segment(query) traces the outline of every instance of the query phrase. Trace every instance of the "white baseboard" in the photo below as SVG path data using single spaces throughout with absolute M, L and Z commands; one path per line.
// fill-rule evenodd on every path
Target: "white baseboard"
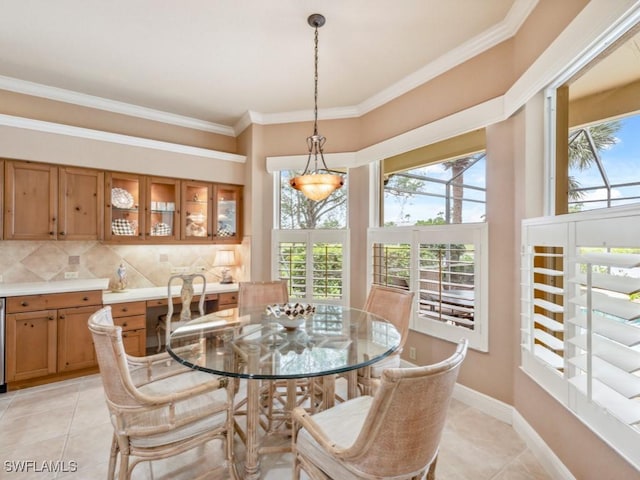
M 575 478 L 538 434 L 512 406 L 481 393 L 459 384 L 456 384 L 453 395 L 455 399 L 507 424 L 511 425 L 519 436 L 527 445 L 551 478 L 562 480 L 575 480 Z

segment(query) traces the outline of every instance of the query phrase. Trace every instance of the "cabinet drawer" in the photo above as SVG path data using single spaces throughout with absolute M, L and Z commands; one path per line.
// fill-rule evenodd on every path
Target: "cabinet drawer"
M 111 304 L 112 312 L 112 317 L 114 318 L 138 315 L 146 315 L 146 301 L 138 301 L 136 302 L 130 302 Z
M 147 307 L 168 306 L 168 298 L 162 298 L 161 299 L 149 300 L 146 303 Z M 205 301 L 218 300 L 218 294 L 210 293 L 205 295 Z M 172 297 L 172 303 L 175 305 L 180 305 L 182 301 L 180 297 Z M 198 303 L 200 296 L 198 295 L 194 295 L 192 299 L 192 303 Z
M 218 301 L 219 305 L 224 305 L 237 304 L 237 292 L 225 292 L 227 293 L 223 293 L 219 294 Z
M 133 330 L 138 329 L 142 329 L 146 328 L 146 315 L 142 314 L 143 315 L 139 315 L 124 317 L 114 318 L 114 324 L 123 328 L 123 331 Z
M 95 291 L 67 292 L 68 293 L 46 294 L 32 295 L 16 297 L 11 297 L 7 299 L 7 313 L 17 313 L 31 311 L 50 309 L 56 309 L 89 305 L 102 305 L 102 292 L 97 290 Z

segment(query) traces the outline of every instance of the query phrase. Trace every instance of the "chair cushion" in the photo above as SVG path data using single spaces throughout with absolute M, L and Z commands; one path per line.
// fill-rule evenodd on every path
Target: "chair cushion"
M 392 368 L 400 368 L 400 355 L 396 353 L 397 354 L 392 354 L 386 357 L 381 360 L 370 366 L 372 378 L 381 378 L 383 369 Z
M 356 441 L 358 434 L 362 428 L 367 414 L 370 408 L 373 397 L 367 396 L 361 396 L 337 405 L 332 408 L 313 415 L 313 420 L 335 444 L 339 448 L 348 448 Z M 364 478 L 349 470 L 321 447 L 303 427 L 298 434 L 296 446 L 298 452 L 303 456 L 310 459 L 312 463 L 320 468 L 332 478 L 343 480 L 360 480 Z
M 223 387 L 209 392 L 192 396 L 175 404 L 174 424 L 186 423 L 184 425 L 167 432 L 163 430 L 170 425 L 169 409 L 165 406 L 158 408 L 149 407 L 142 411 L 122 412 L 121 419 L 124 423 L 124 433 L 131 436 L 131 446 L 147 448 L 168 443 L 179 442 L 214 429 L 223 429 L 227 418 L 227 391 Z M 179 374 L 138 387 L 140 392 L 151 397 L 171 394 L 196 387 L 216 379 L 210 374 L 194 370 L 190 370 Z

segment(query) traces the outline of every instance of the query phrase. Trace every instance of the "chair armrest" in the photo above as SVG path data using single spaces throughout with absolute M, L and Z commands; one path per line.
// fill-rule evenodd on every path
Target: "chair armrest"
M 293 429 L 294 434 L 293 434 L 292 439 L 294 451 L 299 428 L 304 428 L 320 446 L 328 452 L 334 454 L 339 454 L 345 450 L 342 448 L 337 448 L 334 442 L 331 440 L 317 423 L 313 421 L 312 416 L 302 407 L 297 407 L 292 411 Z
M 134 385 L 139 387 L 148 383 L 191 371 L 191 369 L 178 362 L 166 352 L 142 357 L 135 357 L 127 355 L 126 360 Z M 200 354 L 201 348 L 199 344 L 191 344 L 174 350 L 183 358 L 193 357 L 194 363 Z

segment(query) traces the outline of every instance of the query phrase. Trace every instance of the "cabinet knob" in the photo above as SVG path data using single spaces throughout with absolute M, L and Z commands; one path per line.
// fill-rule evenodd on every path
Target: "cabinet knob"
M 30 304 L 26 301 L 22 301 L 21 304 L 21 306 L 25 307 L 29 305 Z
M 124 327 L 122 328 L 127 327 L 127 322 L 123 322 L 122 327 Z
M 82 300 L 84 301 L 88 301 L 89 299 L 89 297 L 85 296 L 84 296 Z
M 49 315 L 48 320 L 55 320 L 55 317 L 54 316 L 50 316 Z
M 62 232 L 59 232 L 60 237 L 61 236 L 65 236 L 65 232 L 64 231 L 60 231 Z
M 122 310 L 122 312 L 127 312 L 128 310 L 128 308 L 127 307 L 123 307 Z
M 63 314 L 62 314 L 60 315 L 59 316 L 60 319 L 64 319 L 67 317 Z
M 51 230 L 49 233 L 50 236 L 53 236 L 54 234 L 53 230 L 52 232 Z

